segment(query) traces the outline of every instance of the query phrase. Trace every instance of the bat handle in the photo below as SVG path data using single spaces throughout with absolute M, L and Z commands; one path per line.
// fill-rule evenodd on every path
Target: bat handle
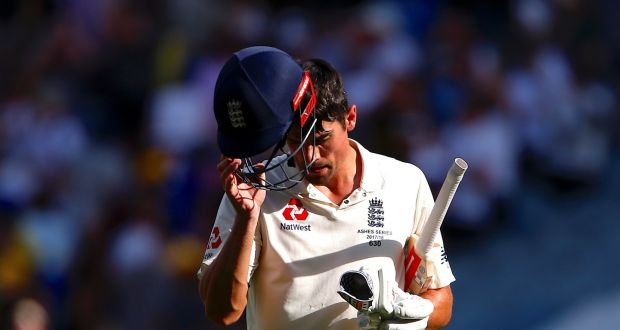
M 424 255 L 428 254 L 432 247 L 435 238 L 446 214 L 453 197 L 464 174 L 468 167 L 468 165 L 462 158 L 456 158 L 453 163 L 448 172 L 436 199 L 435 204 L 429 215 L 427 222 L 416 245 L 416 251 Z

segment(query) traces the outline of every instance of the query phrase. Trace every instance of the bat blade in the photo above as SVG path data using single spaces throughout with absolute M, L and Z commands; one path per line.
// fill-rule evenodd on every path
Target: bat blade
M 464 174 L 469 165 L 461 158 L 456 158 L 453 163 L 448 172 L 436 199 L 434 206 L 419 236 L 412 235 L 407 243 L 407 252 L 405 260 L 406 270 L 405 283 L 405 287 L 416 293 L 424 289 L 427 283 L 426 270 L 422 264 L 422 262 L 430 252 L 453 197 Z

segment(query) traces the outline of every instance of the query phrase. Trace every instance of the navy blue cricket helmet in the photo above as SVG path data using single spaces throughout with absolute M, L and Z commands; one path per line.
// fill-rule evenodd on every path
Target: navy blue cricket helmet
M 298 117 L 303 127 L 308 119 L 313 118 L 309 123 L 313 128 L 316 123 L 313 112 L 316 98 L 310 77 L 290 55 L 279 49 L 265 46 L 255 46 L 242 49 L 232 55 L 221 69 L 214 90 L 214 112 L 218 127 L 217 137 L 219 148 L 223 155 L 234 158 L 241 158 L 244 164 L 238 174 L 241 178 L 259 188 L 281 190 L 293 186 L 283 181 L 289 181 L 295 184 L 299 182 L 311 164 L 306 164 L 299 174 L 292 176 L 288 174 L 284 175 L 286 180 L 275 182 L 266 182 L 258 179 L 260 174 L 277 168 L 284 170 L 284 166 L 293 166 L 292 158 L 302 147 L 292 152 L 286 149 L 285 137 L 294 120 Z M 257 160 L 252 158 L 267 152 L 267 157 L 260 162 L 265 166 L 256 166 Z M 312 134 L 307 134 L 302 138 L 304 142 Z M 305 104 L 302 110 L 302 100 Z

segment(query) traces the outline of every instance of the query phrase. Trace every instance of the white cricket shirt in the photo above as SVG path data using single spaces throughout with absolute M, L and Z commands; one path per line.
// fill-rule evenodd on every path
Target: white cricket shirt
M 385 274 L 396 279 L 402 288 L 404 284 L 404 246 L 408 235 L 418 232 L 432 209 L 434 200 L 425 177 L 416 166 L 368 151 L 353 140 L 349 141 L 360 152 L 363 162 L 362 185 L 339 205 L 333 203 L 312 184 L 299 184 L 286 191 L 268 191 L 256 231 L 250 264 L 249 297 L 246 313 L 248 329 L 292 329 L 296 330 L 339 329 L 358 329 L 355 310 L 337 294 L 340 276 L 346 271 L 359 269 L 363 266 L 384 269 Z M 234 209 L 225 195 L 222 200 L 199 274 L 215 259 L 228 238 L 235 216 Z M 447 261 L 437 260 L 438 268 L 430 287 L 437 288 L 446 286 L 455 280 Z M 438 235 L 435 242 L 443 246 L 442 237 Z

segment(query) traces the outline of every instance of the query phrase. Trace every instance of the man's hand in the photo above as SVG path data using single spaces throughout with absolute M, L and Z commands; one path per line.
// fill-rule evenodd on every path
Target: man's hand
M 340 287 L 337 292 L 345 300 L 358 310 L 357 321 L 361 329 L 422 329 L 426 328 L 429 316 L 434 309 L 432 302 L 419 296 L 402 291 L 395 282 L 384 277 L 382 271 L 363 267 L 359 270 L 346 272 L 341 276 Z
M 238 214 L 250 218 L 258 218 L 259 213 L 265 198 L 266 193 L 264 190 L 258 189 L 249 184 L 244 182 L 237 176 L 236 172 L 241 165 L 241 160 L 222 156 L 217 168 L 220 174 L 220 178 L 223 188 L 236 210 Z M 262 164 L 256 164 L 257 167 L 265 166 Z M 264 180 L 264 172 L 260 179 Z
M 428 300 L 417 295 L 412 294 L 402 291 L 394 282 L 392 289 L 392 294 L 393 318 L 406 320 L 407 319 L 428 319 L 429 315 L 433 312 L 434 306 L 431 301 Z

